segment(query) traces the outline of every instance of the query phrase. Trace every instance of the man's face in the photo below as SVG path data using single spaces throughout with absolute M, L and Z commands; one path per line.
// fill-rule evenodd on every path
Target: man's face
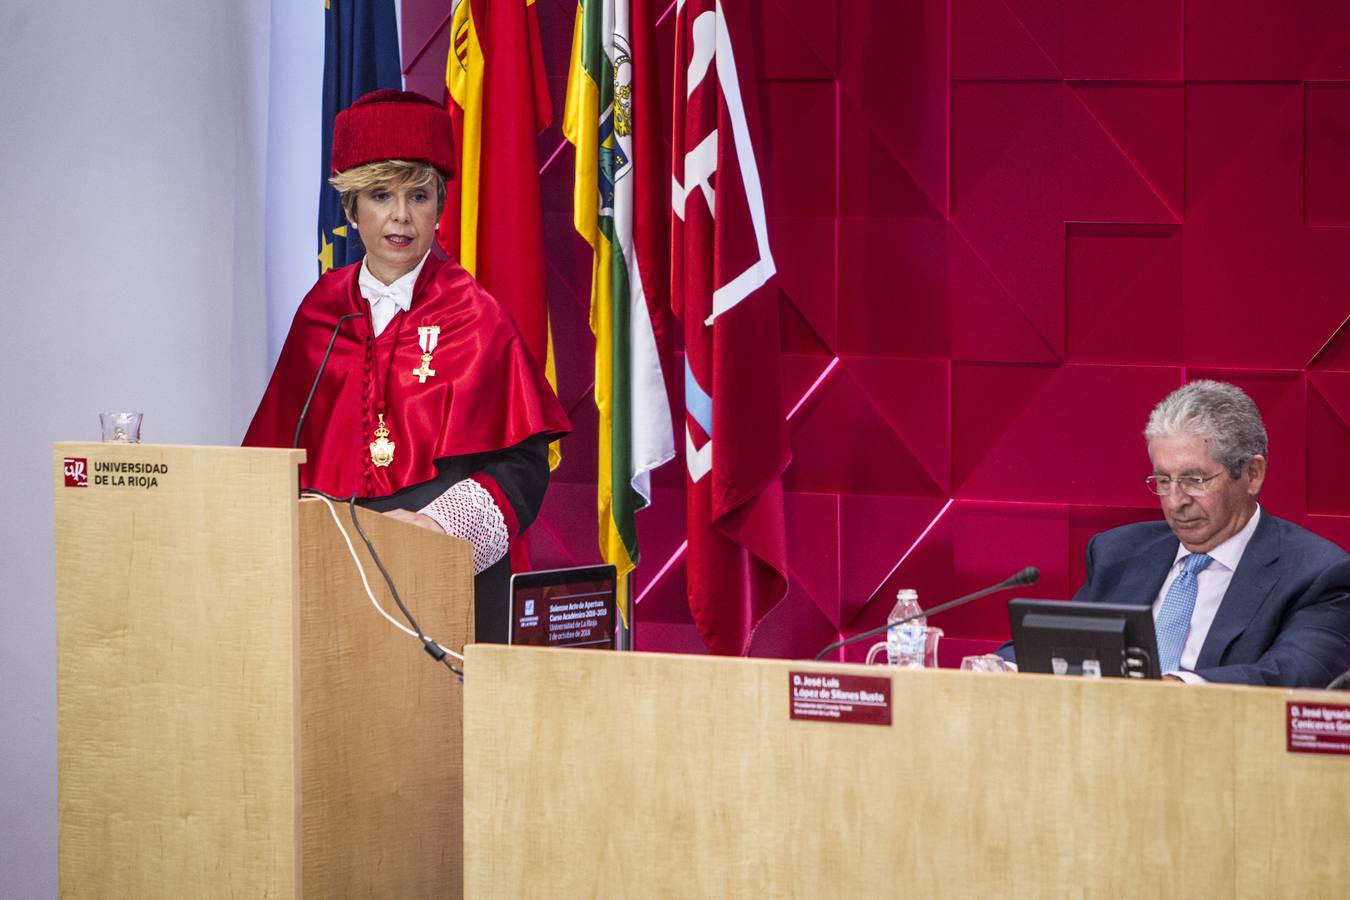
M 1206 484 L 1206 493 L 1192 497 L 1175 484 L 1159 498 L 1168 526 L 1190 552 L 1208 552 L 1241 530 L 1255 512 L 1257 496 L 1264 480 L 1266 466 L 1264 456 L 1255 456 L 1245 464 L 1239 477 L 1235 478 L 1212 456 L 1208 439 L 1186 434 L 1156 438 L 1148 444 L 1154 475 L 1171 477 L 1219 475 Z

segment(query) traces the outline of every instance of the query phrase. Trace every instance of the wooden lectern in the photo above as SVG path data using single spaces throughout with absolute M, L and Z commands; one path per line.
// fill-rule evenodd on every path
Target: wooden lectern
M 476 645 L 468 649 L 465 706 L 465 891 L 469 896 L 646 897 L 1345 897 L 1350 867 L 1343 845 L 1350 828 L 1350 757 L 1288 752 L 1285 724 L 1289 704 L 1331 704 L 1350 711 L 1350 697 L 1337 693 L 876 668 L 805 662 L 570 651 Z M 893 725 L 794 720 L 789 714 L 792 673 L 878 677 L 889 682 Z
M 458 897 L 461 886 L 461 683 L 409 636 L 381 617 L 367 597 L 343 536 L 323 502 L 297 499 L 297 468 L 304 451 L 61 442 L 54 450 L 56 529 L 59 872 L 62 897 Z M 474 632 L 470 545 L 361 510 L 361 521 L 426 635 L 457 651 Z M 403 621 L 342 503 L 336 513 L 350 537 L 376 596 L 393 618 Z

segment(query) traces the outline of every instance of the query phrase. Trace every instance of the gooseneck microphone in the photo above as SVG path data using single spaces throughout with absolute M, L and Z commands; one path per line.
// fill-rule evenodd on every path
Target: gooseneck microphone
M 291 449 L 298 449 L 302 427 L 331 353 L 342 324 L 349 319 L 360 317 L 364 314 L 357 312 L 346 314 L 339 318 L 333 328 L 329 342 L 319 366 L 313 383 L 303 406 L 297 422 Z
M 814 658 L 818 661 L 828 654 L 844 647 L 879 635 L 885 632 L 893 625 L 903 624 L 918 618 L 933 616 L 996 592 L 1015 587 L 1033 584 L 1039 581 L 1040 573 L 1038 568 L 1031 565 L 997 584 L 945 603 L 926 611 L 903 618 L 894 623 L 889 622 L 878 627 L 830 644 L 821 650 Z

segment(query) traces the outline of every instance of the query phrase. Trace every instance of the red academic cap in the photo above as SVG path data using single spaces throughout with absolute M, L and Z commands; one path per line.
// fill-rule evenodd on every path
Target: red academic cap
M 455 175 L 454 143 L 450 116 L 443 107 L 418 93 L 392 90 L 379 90 L 363 96 L 337 115 L 334 121 L 331 161 L 333 174 L 373 162 L 394 159 L 423 162 L 435 167 L 448 179 Z

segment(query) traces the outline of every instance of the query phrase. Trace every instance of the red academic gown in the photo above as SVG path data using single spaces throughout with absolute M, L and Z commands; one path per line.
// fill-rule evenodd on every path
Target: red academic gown
M 246 446 L 291 447 L 299 415 L 337 321 L 347 313 L 359 314 L 342 324 L 301 431 L 299 445 L 307 451 L 307 463 L 300 468 L 300 485 L 341 497 L 356 495 L 374 509 L 419 509 L 459 480 L 472 477 L 494 496 L 513 538 L 535 518 L 548 480 L 547 443 L 571 430 L 566 415 L 507 312 L 465 270 L 434 247 L 416 281 L 410 309 L 395 316 L 380 335 L 374 338 L 368 303 L 358 292 L 359 263 L 325 273 L 300 305 L 269 384 L 243 442 Z M 481 639 L 500 637 L 498 623 L 504 627 L 508 557 L 476 578 Z M 375 467 L 369 450 L 381 411 L 395 448 L 390 466 Z M 423 363 L 418 326 L 436 326 L 440 329 L 428 368 L 436 372 L 424 380 L 414 373 Z

